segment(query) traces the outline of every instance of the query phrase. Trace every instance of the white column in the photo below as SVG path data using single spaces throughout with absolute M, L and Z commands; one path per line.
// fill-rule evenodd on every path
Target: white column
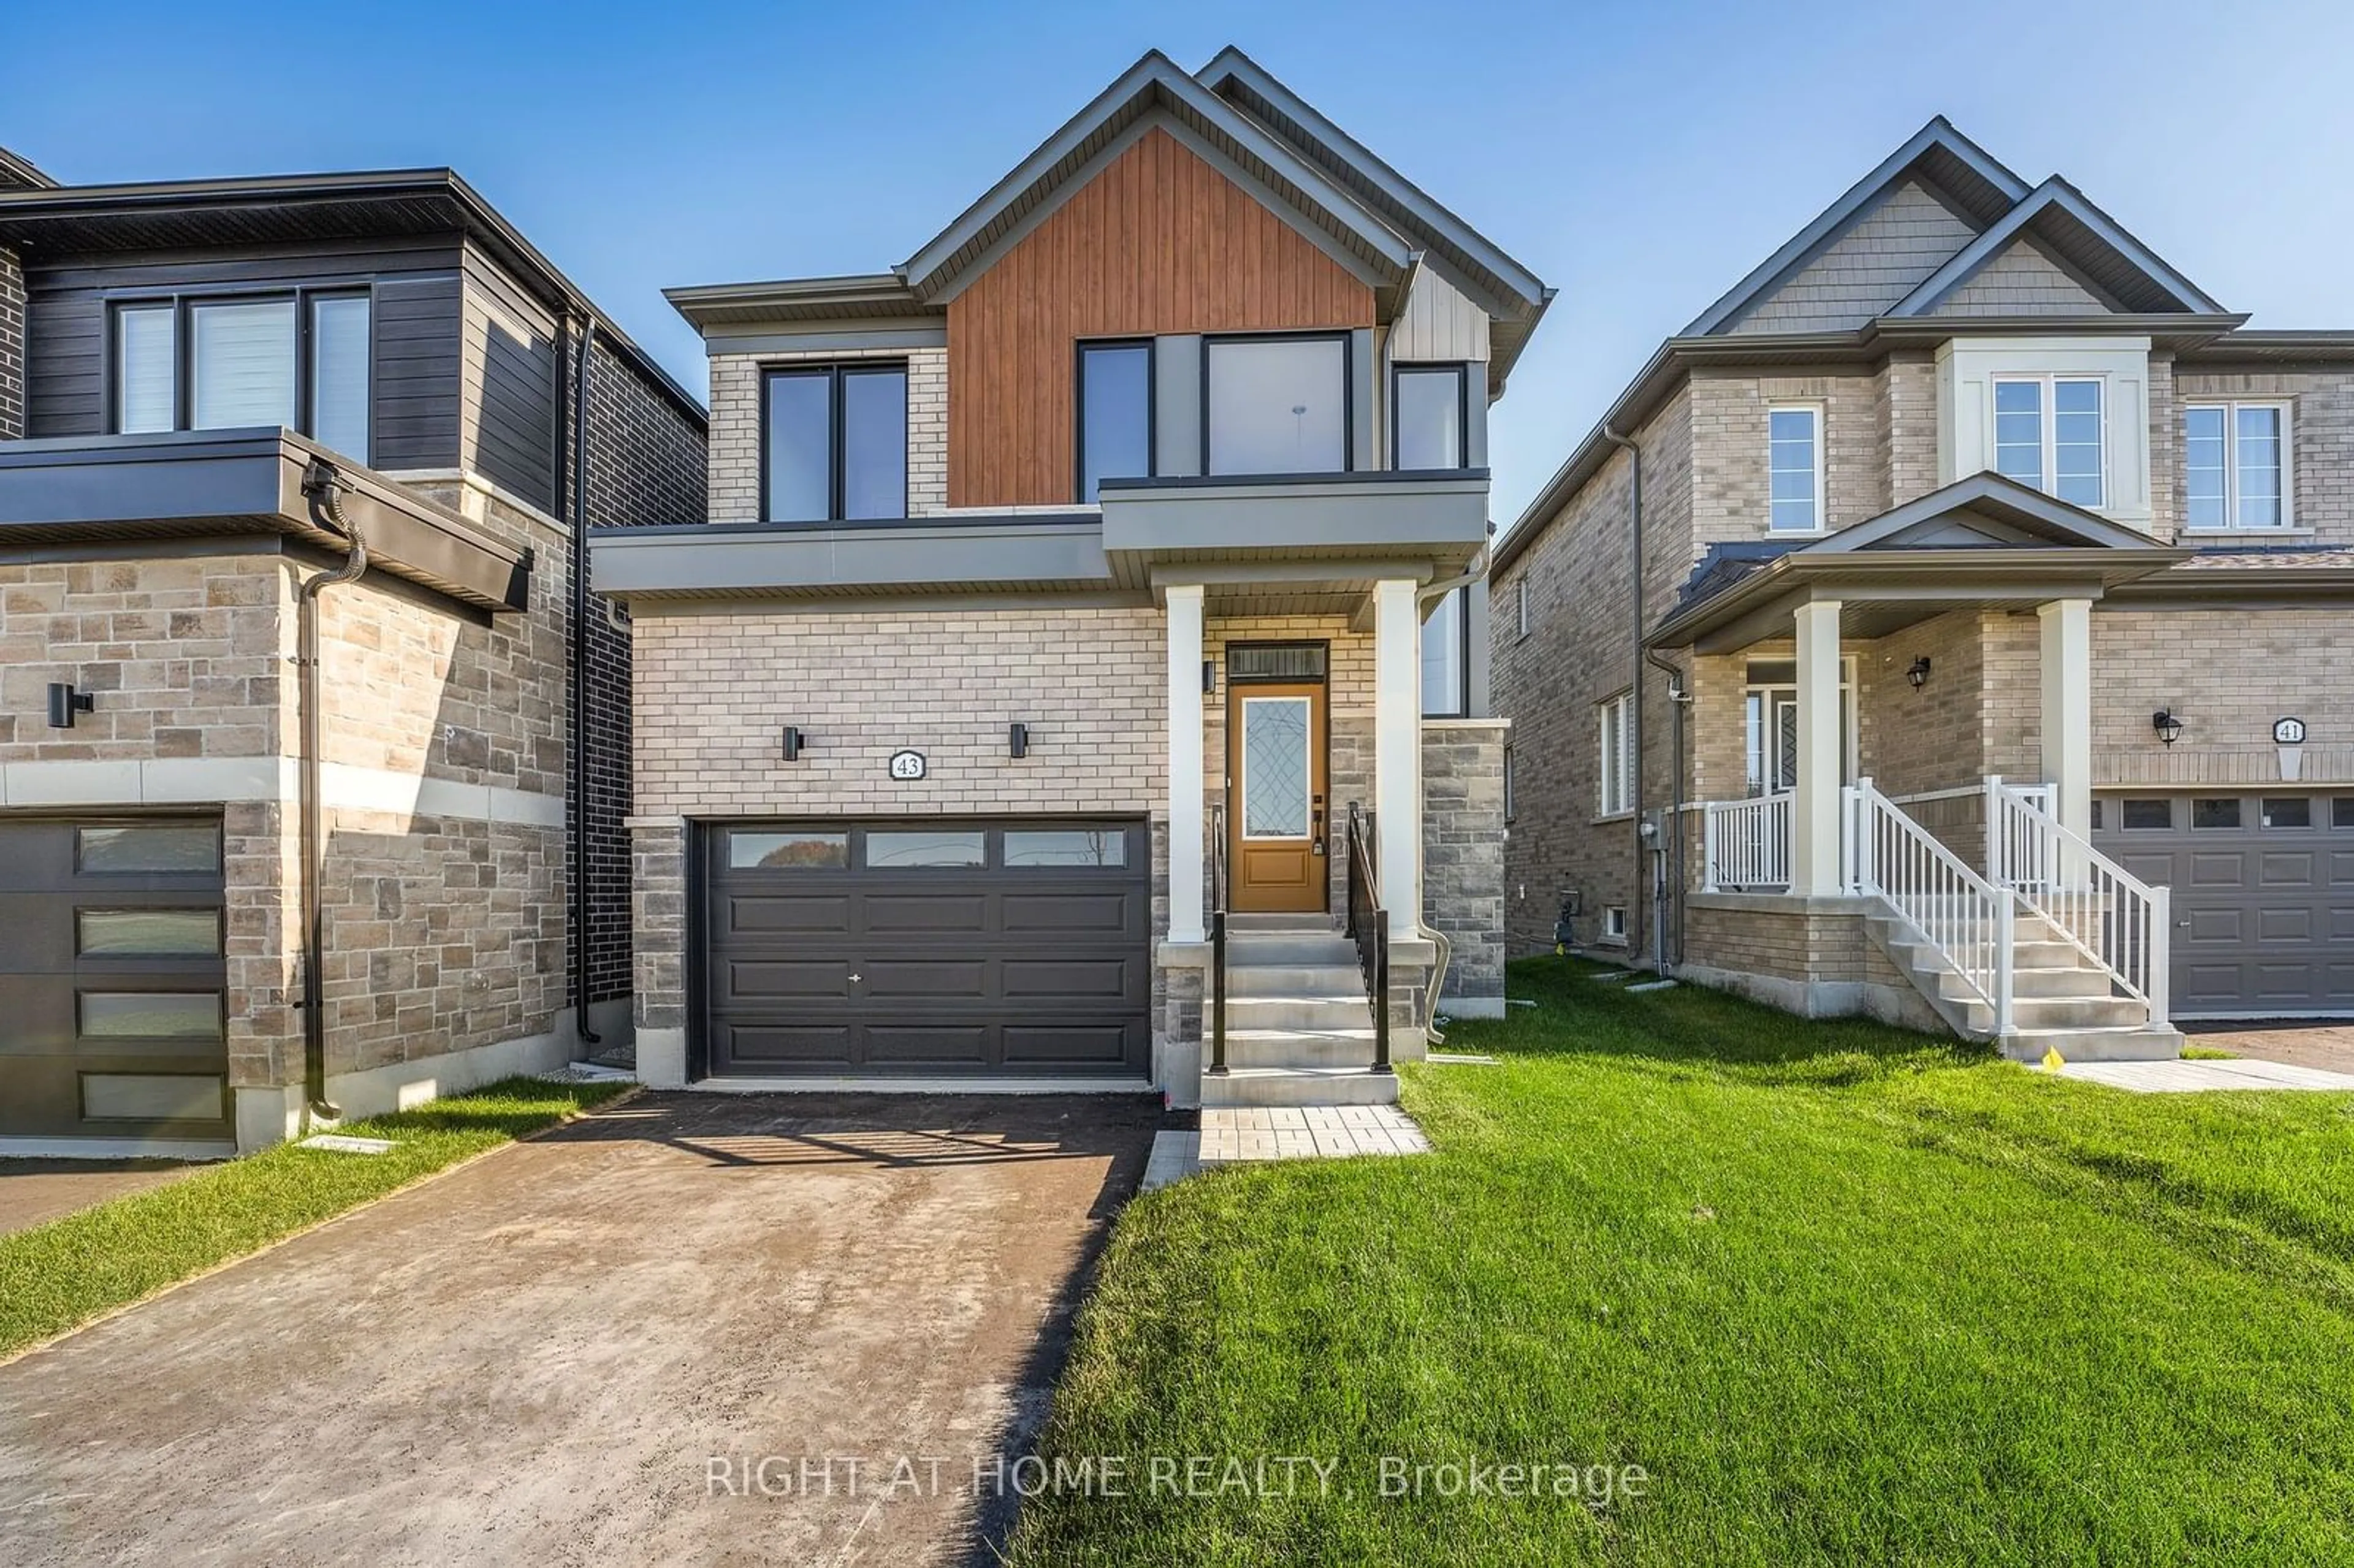
M 2041 725 L 2042 768 L 2046 781 L 2053 787 L 2053 812 L 2064 827 L 2088 840 L 2091 829 L 2092 755 L 2090 599 L 2072 598 L 2047 602 L 2038 609 L 2041 626 Z
M 1412 938 L 1417 930 L 1421 905 L 1419 842 L 1421 831 L 1419 628 L 1415 581 L 1384 578 L 1375 583 L 1375 781 L 1373 807 L 1378 818 L 1379 878 L 1393 938 Z
M 1205 941 L 1204 723 L 1202 673 L 1204 641 L 1204 588 L 1198 585 L 1180 585 L 1166 588 L 1171 915 L 1169 938 L 1172 942 Z
M 1791 891 L 1801 895 L 1840 893 L 1841 746 L 1840 691 L 1841 670 L 1840 635 L 1841 604 L 1835 600 L 1819 600 L 1799 606 L 1795 613 L 1797 692 L 1797 751 L 1795 798 L 1792 804 Z

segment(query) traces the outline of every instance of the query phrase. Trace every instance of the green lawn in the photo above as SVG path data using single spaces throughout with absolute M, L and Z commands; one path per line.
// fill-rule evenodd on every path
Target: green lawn
M 2354 1097 L 2293 1094 L 2141 1097 L 2060 1079 L 1869 1022 L 1809 1023 L 1693 989 L 1631 996 L 1552 958 L 1514 966 L 1511 991 L 1542 1007 L 1450 1030 L 1449 1049 L 1497 1053 L 1502 1065 L 1409 1068 L 1406 1101 L 1438 1145 L 1432 1157 L 1256 1166 L 1186 1181 L 1129 1206 L 1108 1249 L 1042 1448 L 1048 1457 L 1125 1457 L 1119 1498 L 1056 1490 L 1025 1504 L 1012 1549 L 1016 1564 L 2020 1563 L 2354 1563 Z M 1482 1459 L 1641 1467 L 1649 1485 L 1637 1501 L 1380 1496 L 1382 1456 L 1432 1464 Z M 1301 1468 L 1299 1495 L 1181 1497 L 1152 1482 L 1152 1456 L 1338 1458 L 1329 1495 Z
M 563 1084 L 513 1078 L 408 1111 L 349 1123 L 339 1131 L 395 1140 L 395 1148 L 383 1155 L 338 1154 L 282 1145 L 0 1238 L 0 1358 L 398 1189 L 437 1171 L 567 1118 L 627 1087 L 620 1084 Z

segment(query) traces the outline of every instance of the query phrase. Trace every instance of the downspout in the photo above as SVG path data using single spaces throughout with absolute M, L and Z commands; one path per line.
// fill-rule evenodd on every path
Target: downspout
M 593 316 L 583 316 L 573 384 L 575 427 L 569 467 L 573 492 L 569 673 L 571 803 L 569 827 L 573 869 L 570 884 L 571 917 L 568 945 L 577 1035 L 585 1046 L 601 1043 L 589 1022 L 588 938 L 588 746 L 586 683 L 588 595 L 587 505 L 589 377 L 596 323 Z
M 320 599 L 327 589 L 357 581 L 366 570 L 369 556 L 361 529 L 343 515 L 337 493 L 346 483 L 333 465 L 315 457 L 305 472 L 302 488 L 313 523 L 350 541 L 346 559 L 339 568 L 313 575 L 299 589 L 297 670 L 302 715 L 298 775 L 303 948 L 302 1001 L 304 1044 L 305 1128 L 315 1119 L 339 1121 L 342 1112 L 326 1098 L 323 975 L 324 946 L 323 884 L 325 867 L 321 775 L 323 726 L 322 710 Z
M 1655 960 L 1661 975 L 1681 963 L 1683 956 L 1683 895 L 1686 885 L 1684 810 L 1686 709 L 1696 700 L 1686 688 L 1681 669 L 1656 649 L 1646 653 L 1649 663 L 1669 675 L 1671 732 L 1671 803 L 1665 821 L 1669 859 L 1657 912 L 1660 923 L 1654 940 Z
M 1428 1043 L 1444 1044 L 1444 1035 L 1437 1029 L 1437 1005 L 1446 975 L 1451 961 L 1451 940 L 1443 933 L 1425 923 L 1421 907 L 1415 910 L 1416 934 L 1434 944 L 1437 956 L 1424 1001 L 1425 1033 Z M 1416 593 L 1416 622 L 1419 635 L 1423 608 L 1450 593 L 1486 577 L 1491 547 L 1484 542 L 1463 574 L 1422 587 Z M 1422 888 L 1426 831 L 1416 833 L 1416 887 Z M 1420 739 L 1418 720 L 1417 745 Z
M 1636 897 L 1629 900 L 1630 914 L 1638 923 L 1645 918 L 1648 858 L 1651 852 L 1644 834 L 1644 733 L 1641 683 L 1646 662 L 1642 522 L 1642 450 L 1639 445 L 1606 424 L 1601 432 L 1605 440 L 1630 454 L 1629 551 L 1632 610 L 1631 674 L 1628 743 L 1633 760 L 1631 799 L 1635 826 Z M 1639 926 L 1628 933 L 1629 951 L 1640 951 L 1643 934 Z

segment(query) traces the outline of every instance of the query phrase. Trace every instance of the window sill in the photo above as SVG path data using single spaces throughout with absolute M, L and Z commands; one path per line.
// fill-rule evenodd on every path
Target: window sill
M 1596 815 L 1591 820 L 1592 825 L 1599 825 L 1634 821 L 1635 813 L 1630 810 L 1626 810 Z
M 1775 529 L 1768 526 L 1767 538 L 1774 540 L 1816 540 L 1829 536 L 1832 530 L 1824 526 L 1807 530 L 1785 529 Z
M 2291 540 L 2314 538 L 2316 531 L 2309 527 L 2182 529 L 2178 531 L 2177 538 L 2203 541 Z
M 1623 936 L 1597 936 L 1593 945 L 1598 948 L 1606 948 L 1624 950 L 1628 948 L 1630 945 L 1628 938 Z

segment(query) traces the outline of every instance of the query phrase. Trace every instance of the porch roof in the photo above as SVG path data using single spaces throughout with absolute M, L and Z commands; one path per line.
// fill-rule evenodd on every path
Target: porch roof
M 1788 634 L 1798 605 L 1827 600 L 1842 602 L 1842 635 L 1874 639 L 1959 607 L 2025 610 L 2058 598 L 2098 598 L 2112 587 L 2161 572 L 2191 554 L 1991 472 L 1980 472 L 1821 539 L 1767 555 L 1739 549 L 1724 553 L 1696 573 L 1679 605 L 1647 640 L 1649 646 L 1722 653 Z

